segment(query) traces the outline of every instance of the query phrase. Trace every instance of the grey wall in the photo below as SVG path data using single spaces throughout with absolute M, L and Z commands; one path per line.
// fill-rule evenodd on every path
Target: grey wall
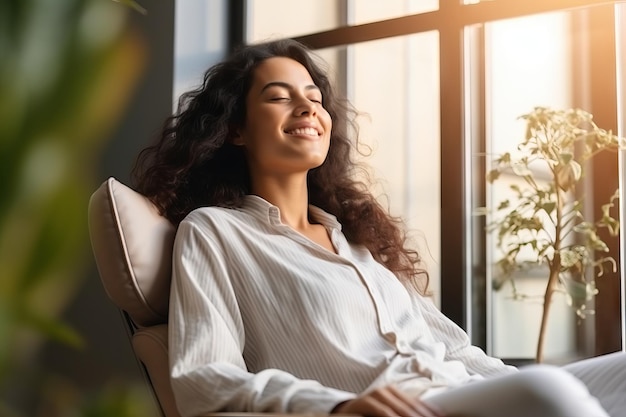
M 147 59 L 142 77 L 118 128 L 102 155 L 100 172 L 102 182 L 111 175 L 127 184 L 136 154 L 151 141 L 158 132 L 164 119 L 171 114 L 173 89 L 174 66 L 175 0 L 162 0 L 153 2 L 142 3 L 149 10 L 145 16 L 138 13 L 132 13 L 133 24 L 143 34 L 147 48 Z
M 83 336 L 86 342 L 85 349 L 78 350 L 51 342 L 43 351 L 42 366 L 60 375 L 82 388 L 84 396 L 95 395 L 116 386 L 123 391 L 134 385 L 145 390 L 140 396 L 144 394 L 149 399 L 151 394 L 143 382 L 143 376 L 132 352 L 119 312 L 106 297 L 93 263 L 78 294 L 65 314 L 65 320 Z M 174 0 L 160 0 L 141 4 L 149 10 L 146 16 L 133 11 L 130 16 L 132 24 L 144 39 L 147 49 L 145 67 L 118 127 L 103 150 L 100 161 L 98 184 L 112 175 L 124 183 L 129 182 L 131 168 L 137 154 L 157 132 L 163 121 L 171 112 L 174 44 Z M 156 407 L 149 400 L 147 407 Z

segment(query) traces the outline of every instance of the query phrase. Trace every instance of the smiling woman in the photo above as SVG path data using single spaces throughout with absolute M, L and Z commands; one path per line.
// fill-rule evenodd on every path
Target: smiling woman
M 603 406 L 623 414 L 626 406 L 620 392 L 626 391 L 626 358 L 622 353 L 584 364 L 569 372 L 561 368 L 542 366 L 520 371 L 472 346 L 466 333 L 438 310 L 425 294 L 427 277 L 417 253 L 406 249 L 402 225 L 384 210 L 365 185 L 353 180 L 356 138 L 350 134 L 351 107 L 336 96 L 325 73 L 306 48 L 295 41 L 286 40 L 245 47 L 224 62 L 208 69 L 202 87 L 183 96 L 178 113 L 170 118 L 158 142 L 141 153 L 136 173 L 139 187 L 177 227 L 173 253 L 169 324 L 170 381 L 182 416 L 202 415 L 213 411 L 358 414 L 372 416 L 470 416 L 609 417 Z M 608 385 L 598 381 L 597 375 L 612 373 L 618 382 Z M 587 386 L 573 375 L 584 375 L 591 383 Z

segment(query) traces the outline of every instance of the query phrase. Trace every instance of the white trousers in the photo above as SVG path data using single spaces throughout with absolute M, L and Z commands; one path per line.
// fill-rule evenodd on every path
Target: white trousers
M 626 353 L 618 352 L 585 360 L 561 367 L 546 365 L 533 365 L 520 368 L 520 372 L 473 382 L 438 393 L 424 400 L 440 408 L 447 417 L 605 417 L 626 417 Z

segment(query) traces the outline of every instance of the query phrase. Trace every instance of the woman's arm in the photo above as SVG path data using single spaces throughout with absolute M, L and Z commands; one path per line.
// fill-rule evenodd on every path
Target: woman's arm
M 315 381 L 301 380 L 286 372 L 274 369 L 265 370 L 255 374 L 248 372 L 242 354 L 245 342 L 244 328 L 239 305 L 229 278 L 229 269 L 218 232 L 208 229 L 204 223 L 199 227 L 190 221 L 183 221 L 179 226 L 174 247 L 173 272 L 170 301 L 169 334 L 169 349 L 172 384 L 178 407 L 184 417 L 215 411 L 293 412 L 329 412 L 338 403 L 353 398 L 353 394 L 325 387 Z

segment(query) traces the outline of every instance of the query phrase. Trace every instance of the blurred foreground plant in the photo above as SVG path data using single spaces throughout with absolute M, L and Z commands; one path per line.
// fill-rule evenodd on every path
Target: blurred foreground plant
M 555 110 L 539 107 L 521 117 L 527 124 L 525 139 L 521 143 L 515 156 L 507 152 L 494 161 L 494 167 L 487 175 L 487 182 L 495 182 L 503 172 L 511 173 L 523 180 L 523 185 L 510 185 L 514 197 L 500 201 L 493 220 L 486 227 L 497 236 L 497 247 L 501 251 L 498 263 L 503 275 L 495 283 L 497 289 L 507 282 L 512 283 L 515 299 L 525 299 L 524 295 L 517 292 L 513 276 L 514 272 L 538 265 L 548 265 L 548 274 L 543 303 L 543 310 L 536 355 L 536 362 L 542 362 L 546 327 L 553 294 L 558 291 L 565 293 L 569 304 L 575 309 L 581 319 L 593 312 L 586 309 L 586 303 L 596 295 L 595 278 L 604 274 L 605 268 L 616 269 L 615 259 L 608 255 L 609 248 L 597 233 L 599 228 L 606 228 L 613 237 L 619 233 L 619 221 L 613 217 L 618 191 L 603 206 L 601 217 L 596 220 L 588 219 L 583 210 L 584 192 L 582 185 L 585 163 L 602 151 L 614 151 L 624 146 L 624 142 L 610 132 L 600 128 L 594 123 L 592 115 L 580 109 Z
M 37 352 L 44 341 L 50 339 L 79 348 L 83 343 L 80 336 L 58 318 L 74 295 L 90 258 L 86 224 L 86 204 L 93 189 L 97 154 L 118 119 L 143 65 L 143 41 L 128 27 L 126 17 L 129 9 L 106 0 L 5 0 L 0 3 L 0 191 L 0 266 L 0 392 L 10 392 L 26 369 L 32 370 Z M 6 401 L 0 400 L 0 409 L 5 414 L 17 414 Z

